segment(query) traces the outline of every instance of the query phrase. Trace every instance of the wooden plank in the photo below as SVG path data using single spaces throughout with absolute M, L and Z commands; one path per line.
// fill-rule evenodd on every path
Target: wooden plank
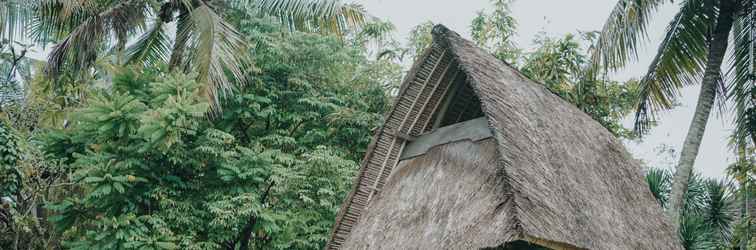
M 418 156 L 426 153 L 432 147 L 456 141 L 468 139 L 476 141 L 491 137 L 493 136 L 485 117 L 483 117 L 439 128 L 431 133 L 419 136 L 417 140 L 408 144 L 401 154 L 400 160 L 402 160 Z

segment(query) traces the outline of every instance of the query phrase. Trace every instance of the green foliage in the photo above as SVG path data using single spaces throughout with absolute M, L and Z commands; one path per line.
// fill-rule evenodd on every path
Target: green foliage
M 734 241 L 734 235 L 738 223 L 736 209 L 737 201 L 734 193 L 737 189 L 731 183 L 703 177 L 696 174 L 691 177 L 689 190 L 686 194 L 684 211 L 680 221 L 679 231 L 683 246 L 687 249 L 728 249 L 732 246 L 738 246 Z M 672 176 L 671 170 L 651 168 L 646 172 L 646 180 L 650 188 L 651 192 L 662 207 L 667 208 L 671 190 Z
M 556 39 L 547 37 L 535 40 L 538 48 L 524 59 L 524 64 L 521 70 L 526 75 L 532 79 L 542 83 L 553 92 L 568 101 L 574 104 L 604 126 L 615 135 L 623 137 L 632 137 L 633 133 L 622 126 L 621 119 L 630 113 L 633 108 L 639 91 L 638 82 L 633 80 L 623 83 L 607 79 L 603 76 L 596 73 L 587 55 L 573 35 L 569 34 L 562 38 Z M 585 41 L 592 42 L 590 33 L 585 33 Z
M 738 145 L 749 145 L 752 147 L 756 146 L 756 43 L 753 38 L 753 33 L 756 32 L 756 12 L 754 9 L 756 2 L 752 1 L 743 1 L 744 9 L 749 11 L 748 18 L 741 18 L 736 20 L 733 26 L 733 44 L 735 45 L 734 52 L 730 56 L 730 69 L 727 73 L 727 78 L 731 80 L 728 87 L 729 92 L 727 98 L 733 103 L 735 118 L 735 129 L 733 132 L 734 143 Z
M 739 144 L 737 157 L 737 161 L 727 167 L 727 174 L 737 182 L 739 188 L 735 194 L 739 205 L 738 210 L 740 214 L 740 219 L 737 224 L 733 233 L 733 244 L 746 249 L 752 249 L 756 244 L 756 235 L 752 232 L 756 232 L 756 222 L 753 215 L 753 208 L 756 201 L 756 187 L 754 187 L 754 180 L 756 180 L 756 153 L 756 148 L 746 146 L 746 144 Z M 750 243 L 750 246 L 745 245 Z
M 0 120 L 0 198 L 14 195 L 20 191 L 20 174 L 17 167 L 20 155 L 17 143 L 17 139 L 12 130 L 3 120 Z
M 224 112 L 210 119 L 205 116 L 210 107 L 195 76 L 157 71 L 141 74 L 131 70 L 123 70 L 113 78 L 113 88 L 95 93 L 87 104 L 73 115 L 75 121 L 68 130 L 48 133 L 45 137 L 45 148 L 52 157 L 67 160 L 73 170 L 71 178 L 76 190 L 63 200 L 47 207 L 56 214 L 50 219 L 61 233 L 64 247 L 76 249 L 100 248 L 117 249 L 145 248 L 150 249 L 248 249 L 322 249 L 342 199 L 348 191 L 359 160 L 369 142 L 371 129 L 377 127 L 388 104 L 385 88 L 384 65 L 368 62 L 362 49 L 347 47 L 338 39 L 312 34 L 284 33 L 262 21 L 251 19 L 241 32 L 251 41 L 259 41 L 252 54 L 260 73 L 236 90 L 238 94 L 222 100 Z
M 67 173 L 65 166 L 58 161 L 46 159 L 37 146 L 33 136 L 26 132 L 22 132 L 10 127 L 15 123 L 6 123 L 0 120 L 0 247 L 11 249 L 48 249 L 57 246 L 56 242 L 57 236 L 46 221 L 44 206 L 46 202 L 58 200 L 62 190 L 62 185 L 61 181 Z
M 517 23 L 511 13 L 510 6 L 513 0 L 492 0 L 494 7 L 493 13 L 488 13 L 480 11 L 471 23 L 471 35 L 476 44 L 492 52 L 499 59 L 513 65 L 518 65 L 522 56 L 522 52 L 513 41 L 513 38 L 516 33 Z
M 435 24 L 431 21 L 427 21 L 422 23 L 415 26 L 410 32 L 409 39 L 408 37 L 409 44 L 408 46 L 410 51 L 413 55 L 413 60 L 417 59 L 421 55 L 424 50 L 430 46 L 433 40 L 432 33 L 432 29 Z

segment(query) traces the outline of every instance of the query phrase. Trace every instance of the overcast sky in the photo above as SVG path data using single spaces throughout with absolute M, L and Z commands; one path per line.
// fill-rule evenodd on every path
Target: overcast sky
M 617 0 L 516 0 L 512 7 L 513 14 L 519 25 L 516 43 L 523 48 L 533 48 L 532 41 L 538 33 L 542 32 L 556 36 L 582 31 L 599 30 Z M 442 0 L 357 0 L 367 8 L 368 12 L 382 19 L 392 21 L 397 27 L 397 36 L 404 39 L 411 28 L 420 23 L 428 20 L 443 24 L 464 36 L 469 38 L 469 23 L 478 11 L 492 8 L 489 0 L 466 0 L 462 1 Z M 626 142 L 629 151 L 652 166 L 664 165 L 669 166 L 678 159 L 668 160 L 656 153 L 658 148 L 667 145 L 679 151 L 691 120 L 699 88 L 695 86 L 683 90 L 682 105 L 671 111 L 660 113 L 660 122 L 642 142 Z M 698 171 L 707 176 L 720 177 L 724 175 L 724 168 L 735 159 L 727 146 L 727 138 L 731 130 L 731 118 L 713 114 L 709 122 L 695 167 Z M 615 80 L 625 80 L 633 77 L 638 78 L 644 74 L 668 23 L 677 10 L 676 4 L 666 4 L 655 17 L 656 22 L 650 25 L 648 42 L 646 48 L 640 52 L 640 59 L 614 75 Z M 630 126 L 633 120 L 628 118 L 625 123 Z

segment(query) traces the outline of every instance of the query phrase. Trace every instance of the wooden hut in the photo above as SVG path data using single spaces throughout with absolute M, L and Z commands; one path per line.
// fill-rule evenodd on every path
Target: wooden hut
M 416 62 L 404 82 L 392 110 L 387 114 L 384 125 L 378 129 L 363 161 L 352 190 L 342 205 L 326 249 L 669 249 L 682 249 L 672 228 L 644 182 L 641 168 L 612 134 L 580 110 L 503 62 L 441 25 L 433 28 L 433 43 Z

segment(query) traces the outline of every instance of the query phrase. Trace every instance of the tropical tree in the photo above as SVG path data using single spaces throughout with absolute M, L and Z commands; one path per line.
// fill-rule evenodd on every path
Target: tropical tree
M 737 220 L 735 192 L 736 188 L 730 182 L 707 178 L 697 174 L 691 176 L 690 191 L 686 193 L 686 203 L 678 226 L 683 246 L 687 249 L 730 249 L 738 245 L 733 245 L 733 236 Z M 668 207 L 672 184 L 672 171 L 665 169 L 652 168 L 646 171 L 646 180 L 653 195 L 662 207 Z
M 53 79 L 58 79 L 62 74 L 85 75 L 103 54 L 112 55 L 111 62 L 117 65 L 128 64 L 140 64 L 152 66 L 167 62 L 170 69 L 189 72 L 197 72 L 198 81 L 204 84 L 202 93 L 216 107 L 220 97 L 231 91 L 233 82 L 244 82 L 244 78 L 248 75 L 244 53 L 246 45 L 237 30 L 226 19 L 226 12 L 233 9 L 242 9 L 257 15 L 270 15 L 278 17 L 289 29 L 311 31 L 341 35 L 347 31 L 363 24 L 367 14 L 359 4 L 343 4 L 337 0 L 267 0 L 189 1 L 177 0 L 71 1 L 47 0 L 25 1 L 10 0 L 3 1 L 0 12 L 7 14 L 0 18 L 4 38 L 17 38 L 26 34 L 38 43 L 57 42 L 50 54 L 45 72 Z M 168 34 L 170 25 L 175 23 L 176 28 L 174 34 Z M 132 45 L 127 47 L 131 38 L 137 36 L 137 40 Z M 30 31 L 25 29 L 28 24 Z
M 511 12 L 511 6 L 512 0 L 491 0 L 494 7 L 493 11 L 489 13 L 483 11 L 479 11 L 476 16 L 471 22 L 471 33 L 473 41 L 478 45 L 488 50 L 501 60 L 513 65 L 517 65 L 520 61 L 523 52 L 517 46 L 513 39 L 514 35 L 516 35 L 517 23 Z
M 621 120 L 633 109 L 633 100 L 638 96 L 638 84 L 636 80 L 630 80 L 626 82 L 610 81 L 605 75 L 599 74 L 591 67 L 590 60 L 586 50 L 580 47 L 580 40 L 576 39 L 575 35 L 569 34 L 561 38 L 543 37 L 537 38 L 534 42 L 538 47 L 533 51 L 525 54 L 522 58 L 522 64 L 521 71 L 527 76 L 543 84 L 551 91 L 579 108 L 605 127 L 616 136 L 628 138 L 633 137 L 632 133 L 621 124 Z M 592 44 L 593 32 L 583 34 L 584 43 Z
M 248 52 L 258 69 L 243 86 L 235 86 L 235 94 L 224 98 L 224 111 L 213 119 L 205 118 L 210 103 L 198 94 L 202 86 L 194 76 L 168 71 L 167 67 L 119 70 L 109 88 L 95 90 L 86 103 L 73 114 L 77 121 L 64 130 L 54 130 L 40 137 L 46 153 L 70 170 L 66 198 L 51 200 L 46 208 L 62 247 L 77 249 L 125 248 L 180 249 L 320 249 L 324 245 L 341 200 L 348 191 L 359 160 L 369 142 L 371 130 L 379 125 L 381 114 L 387 110 L 389 100 L 385 90 L 387 75 L 398 75 L 397 68 L 384 66 L 385 61 L 368 61 L 364 48 L 356 47 L 331 36 L 284 31 L 267 19 L 251 18 L 240 20 L 240 33 L 256 50 Z M 0 231 L 0 239 L 7 235 Z
M 640 80 L 640 93 L 636 110 L 635 121 L 636 132 L 641 133 L 647 131 L 651 123 L 655 118 L 654 111 L 671 108 L 678 97 L 682 87 L 700 83 L 700 90 L 697 106 L 686 137 L 675 172 L 673 186 L 671 190 L 669 213 L 674 221 L 678 221 L 683 210 L 685 201 L 684 197 L 689 188 L 689 181 L 710 113 L 717 99 L 722 103 L 727 95 L 724 82 L 729 79 L 722 76 L 721 69 L 731 34 L 739 41 L 749 39 L 751 32 L 748 25 L 733 29 L 734 24 L 742 23 L 747 24 L 753 23 L 747 14 L 752 8 L 755 1 L 745 0 L 686 0 L 680 2 L 680 9 L 671 22 L 646 75 Z M 643 39 L 647 34 L 647 27 L 654 13 L 660 6 L 669 1 L 657 0 L 620 0 L 610 14 L 602 30 L 593 56 L 594 62 L 601 65 L 604 70 L 613 70 L 623 67 L 628 61 L 637 59 L 637 52 Z M 743 61 L 750 57 L 736 56 L 736 65 L 751 65 Z M 741 45 L 737 45 L 736 49 L 741 50 Z

